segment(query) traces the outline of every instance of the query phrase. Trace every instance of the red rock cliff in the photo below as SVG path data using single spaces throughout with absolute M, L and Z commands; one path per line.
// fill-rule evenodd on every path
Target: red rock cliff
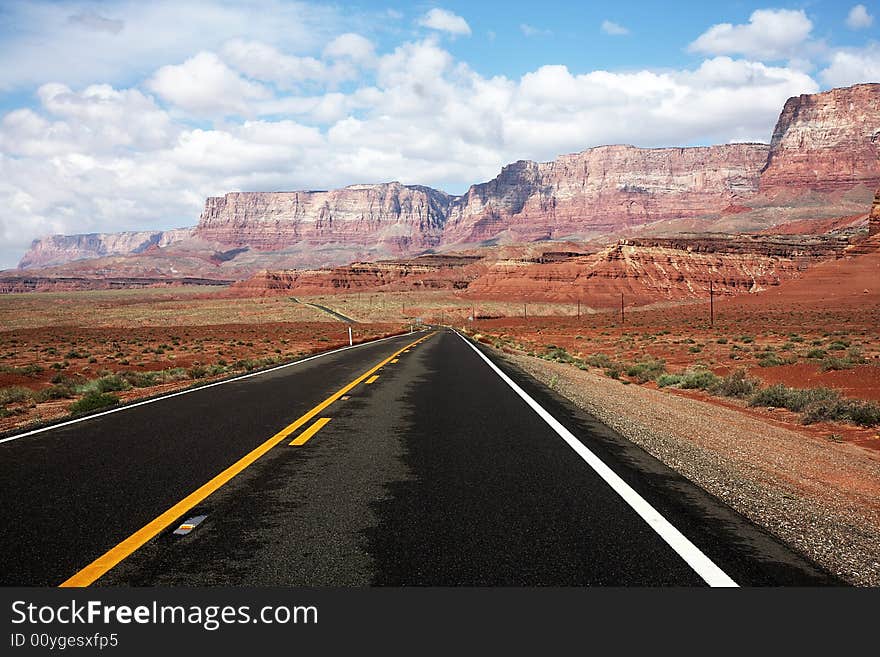
M 300 242 L 325 245 L 329 244 L 371 246 L 379 244 L 389 253 L 403 253 L 435 246 L 439 243 L 450 197 L 444 193 L 427 187 L 402 185 L 395 182 L 385 184 L 348 186 L 339 190 L 259 193 L 239 192 L 208 199 L 196 230 L 196 236 L 206 240 L 237 246 L 247 245 L 260 250 L 280 250 Z
M 786 102 L 773 133 L 768 161 L 761 175 L 760 187 L 762 194 L 791 193 L 804 193 L 810 190 L 829 192 L 845 190 L 861 184 L 873 190 L 880 184 L 880 84 L 870 83 L 835 89 L 822 93 L 793 97 Z
M 717 214 L 725 207 L 754 195 L 758 188 L 759 173 L 767 158 L 768 148 L 765 144 L 732 144 L 712 147 L 644 149 L 628 146 L 602 146 L 544 163 L 522 161 L 509 165 L 492 181 L 472 186 L 465 196 L 453 203 L 444 235 L 445 243 L 477 242 L 502 236 L 508 241 L 527 241 L 539 239 L 556 239 L 567 236 L 590 236 L 670 218 L 697 217 Z

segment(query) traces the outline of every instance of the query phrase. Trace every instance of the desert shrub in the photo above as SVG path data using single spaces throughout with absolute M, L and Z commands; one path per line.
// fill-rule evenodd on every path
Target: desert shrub
M 826 357 L 827 352 L 823 349 L 816 348 L 809 350 L 806 354 L 806 358 L 813 359 L 822 359 Z
M 850 346 L 850 342 L 841 340 L 835 340 L 828 345 L 828 350 L 835 351 L 841 351 L 846 349 Z
M 584 360 L 585 363 L 593 367 L 602 368 L 609 368 L 615 363 L 608 355 L 601 353 L 597 353 L 586 357 Z
M 757 391 L 750 401 L 750 406 L 759 406 L 785 408 L 794 412 L 802 412 L 809 406 L 813 405 L 817 408 L 821 405 L 834 403 L 840 401 L 840 395 L 837 391 L 822 387 L 806 389 L 790 388 L 782 384 L 776 384 Z
M 695 389 L 708 390 L 717 385 L 719 378 L 709 370 L 704 368 L 694 368 L 683 373 L 679 386 L 683 389 Z
M 605 375 L 613 379 L 619 379 L 623 371 L 623 366 L 619 363 L 613 363 L 604 370 Z
M 852 364 L 848 359 L 836 357 L 826 357 L 822 362 L 820 366 L 821 371 L 843 370 L 852 368 Z
M 775 352 L 766 352 L 758 359 L 757 364 L 761 367 L 772 367 L 786 364 L 788 361 L 779 358 Z
M 103 393 L 126 390 L 132 387 L 123 375 L 116 374 L 109 374 L 89 381 L 76 387 L 76 392 L 80 394 L 88 394 L 94 392 L 99 393 Z
M 73 414 L 79 414 L 88 412 L 117 405 L 120 401 L 118 397 L 114 395 L 95 391 L 91 391 L 69 406 L 69 411 Z
M 189 378 L 194 379 L 198 379 L 205 378 L 208 374 L 208 368 L 202 365 L 194 365 L 187 370 Z
M 11 403 L 19 403 L 29 401 L 33 395 L 33 391 L 22 386 L 8 386 L 10 387 L 0 388 L 0 406 L 4 406 Z
M 728 339 L 724 337 L 723 337 L 716 339 L 716 343 L 719 344 L 723 345 L 728 343 Z
M 666 371 L 665 364 L 665 360 L 649 359 L 641 361 L 629 366 L 626 370 L 627 376 L 635 379 L 640 383 L 645 383 L 649 381 L 655 380 Z
M 863 351 L 860 347 L 851 347 L 847 353 L 847 360 L 852 364 L 861 364 L 866 362 Z
M 666 387 L 674 385 L 678 385 L 682 381 L 682 376 L 678 374 L 662 374 L 657 380 L 658 387 Z
M 35 395 L 35 400 L 39 402 L 51 400 L 64 399 L 69 399 L 75 397 L 75 392 L 73 386 L 68 384 L 56 384 L 38 391 Z
M 121 374 L 132 387 L 140 388 L 153 386 L 158 384 L 158 372 L 152 371 L 143 372 L 133 371 L 127 371 Z
M 541 356 L 542 358 L 553 361 L 567 363 L 573 360 L 572 356 L 568 353 L 566 349 L 552 345 L 547 345 L 547 352 Z
M 846 405 L 846 414 L 849 420 L 860 426 L 870 427 L 880 425 L 880 405 L 877 401 L 855 400 L 847 400 Z
M 45 371 L 44 368 L 36 364 L 30 364 L 19 367 L 4 365 L 0 367 L 0 373 L 27 376 L 34 376 L 40 374 Z
M 739 398 L 743 399 L 751 397 L 759 387 L 760 382 L 756 379 L 748 376 L 747 370 L 740 368 L 724 377 L 720 378 L 710 391 L 713 393 L 721 396 Z

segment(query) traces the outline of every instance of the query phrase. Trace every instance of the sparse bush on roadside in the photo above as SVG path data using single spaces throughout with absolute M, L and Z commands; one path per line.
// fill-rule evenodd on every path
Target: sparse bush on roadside
M 541 356 L 546 360 L 565 363 L 571 362 L 575 359 L 564 348 L 553 345 L 546 345 L 547 351 Z
M 655 380 L 666 371 L 665 365 L 665 361 L 656 359 L 646 359 L 629 366 L 626 370 L 627 376 L 635 379 L 640 383 L 644 383 Z
M 0 388 L 0 407 L 4 406 L 11 403 L 21 403 L 31 400 L 33 396 L 33 391 L 23 386 L 8 386 L 10 387 Z
M 816 348 L 808 351 L 805 356 L 809 359 L 822 359 L 826 357 L 827 353 L 824 349 Z
M 115 395 L 94 391 L 88 393 L 68 407 L 71 414 L 80 414 L 117 405 L 121 401 Z
M 822 399 L 814 401 L 807 406 L 802 417 L 802 423 L 807 424 L 825 421 L 847 421 L 859 426 L 870 427 L 880 425 L 880 404 L 874 401 L 836 398 L 838 399 Z
M 721 396 L 737 398 L 743 399 L 751 397 L 759 387 L 760 380 L 748 376 L 747 370 L 740 368 L 724 377 L 720 378 L 711 390 L 712 393 Z
M 56 384 L 38 391 L 34 396 L 35 401 L 40 402 L 52 400 L 73 398 L 76 394 L 72 385 L 66 384 Z
M 681 382 L 682 376 L 678 374 L 662 374 L 657 380 L 658 387 L 662 388 L 670 386 L 677 385 Z
M 708 390 L 714 387 L 718 383 L 719 379 L 716 375 L 706 368 L 698 367 L 689 370 L 683 373 L 679 386 L 681 389 L 695 389 Z
M 610 368 L 615 362 L 606 354 L 601 353 L 597 353 L 588 356 L 583 360 L 588 366 L 599 368 Z
M 604 374 L 609 377 L 613 379 L 619 379 L 623 371 L 623 366 L 619 363 L 614 362 L 608 367 L 604 370 Z
M 750 406 L 758 406 L 784 408 L 794 412 L 803 412 L 808 406 L 826 404 L 840 401 L 840 393 L 832 389 L 821 387 L 805 389 L 790 388 L 782 384 L 775 384 L 757 391 L 750 401 Z
M 205 366 L 196 364 L 191 367 L 187 371 L 189 378 L 194 379 L 198 379 L 205 378 L 208 374 L 208 370 Z
M 99 378 L 87 381 L 87 382 L 76 387 L 77 394 L 88 394 L 93 392 L 102 393 L 127 390 L 133 386 L 122 376 L 118 374 L 109 374 Z

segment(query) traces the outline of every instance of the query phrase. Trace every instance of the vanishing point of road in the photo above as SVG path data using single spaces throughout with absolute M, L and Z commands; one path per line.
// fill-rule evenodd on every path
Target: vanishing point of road
M 840 584 L 836 579 L 590 416 L 457 333 L 443 328 L 358 345 L 262 372 L 7 439 L 0 443 L 0 544 L 2 585 L 209 585 L 324 586 L 413 585 L 664 585 L 697 586 Z

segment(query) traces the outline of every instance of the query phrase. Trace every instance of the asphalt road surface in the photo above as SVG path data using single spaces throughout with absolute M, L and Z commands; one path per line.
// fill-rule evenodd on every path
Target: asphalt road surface
M 76 422 L 0 443 L 0 585 L 253 585 L 300 586 L 427 585 L 822 585 L 840 582 L 591 417 L 450 330 L 405 335 L 336 352 L 276 370 Z M 173 533 L 189 520 L 202 517 L 188 533 Z

